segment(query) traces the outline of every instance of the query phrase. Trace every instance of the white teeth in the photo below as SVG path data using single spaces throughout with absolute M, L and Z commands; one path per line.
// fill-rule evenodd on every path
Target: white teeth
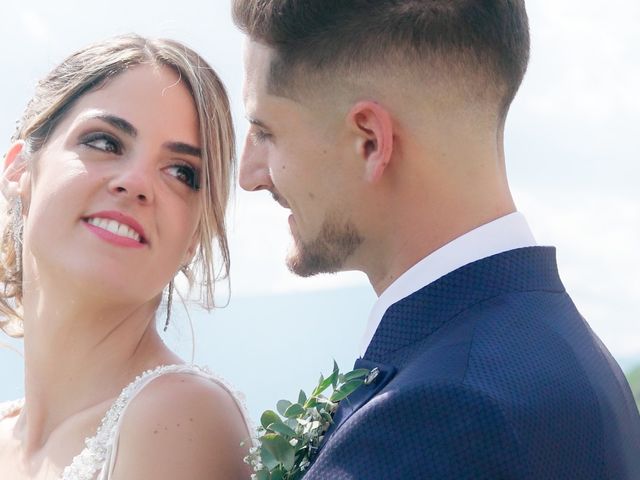
M 141 237 L 132 229 L 128 226 L 111 219 L 99 218 L 89 218 L 87 222 L 95 226 L 108 231 L 114 234 L 124 237 L 132 239 L 139 242 Z

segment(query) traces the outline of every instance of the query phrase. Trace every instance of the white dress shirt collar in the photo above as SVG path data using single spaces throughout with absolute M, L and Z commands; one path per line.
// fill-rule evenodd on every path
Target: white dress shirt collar
M 478 260 L 507 251 L 519 248 L 535 246 L 536 242 L 525 218 L 520 212 L 514 212 L 483 225 L 455 239 L 432 253 L 420 261 L 404 273 L 389 286 L 379 297 L 372 310 L 362 342 L 360 355 L 363 356 L 371 341 L 385 312 L 390 306 L 458 268 Z

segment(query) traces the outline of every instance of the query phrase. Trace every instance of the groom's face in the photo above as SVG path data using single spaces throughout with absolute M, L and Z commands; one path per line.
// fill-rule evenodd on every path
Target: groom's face
M 241 158 L 239 179 L 241 187 L 248 191 L 268 190 L 281 206 L 290 210 L 289 224 L 293 241 L 287 262 L 290 269 L 298 275 L 307 276 L 323 272 L 333 272 L 349 268 L 349 260 L 362 241 L 352 218 L 353 174 L 344 166 L 350 163 L 345 161 L 344 118 L 331 106 L 304 103 L 267 92 L 267 83 L 271 57 L 271 49 L 251 41 L 246 47 L 244 97 L 246 113 L 250 126 Z

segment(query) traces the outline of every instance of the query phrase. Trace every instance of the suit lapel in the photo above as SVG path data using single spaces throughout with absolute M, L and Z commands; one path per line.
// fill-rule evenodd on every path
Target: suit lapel
M 359 359 L 355 362 L 354 369 L 368 369 L 371 373 L 369 377 L 372 380 L 367 384 L 363 384 L 350 395 L 339 403 L 338 408 L 333 417 L 333 423 L 325 434 L 322 443 L 320 444 L 318 452 L 322 449 L 327 442 L 330 436 L 334 434 L 354 413 L 364 405 L 383 388 L 386 386 L 396 373 L 395 367 L 362 359 Z

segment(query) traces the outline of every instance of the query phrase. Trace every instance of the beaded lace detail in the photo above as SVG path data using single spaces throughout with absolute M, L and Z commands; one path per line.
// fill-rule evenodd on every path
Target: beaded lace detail
M 107 412 L 98 428 L 96 435 L 85 440 L 85 448 L 81 453 L 75 456 L 71 464 L 64 469 L 61 480 L 93 480 L 98 472 L 105 466 L 110 447 L 116 435 L 120 418 L 122 413 L 132 397 L 143 383 L 151 379 L 169 373 L 195 373 L 208 378 L 224 386 L 236 399 L 247 422 L 248 418 L 243 399 L 225 381 L 214 375 L 207 369 L 192 365 L 165 365 L 146 371 L 140 375 L 125 388 Z
M 8 416 L 12 415 L 16 412 L 22 409 L 24 405 L 24 399 L 20 399 L 12 401 L 0 403 L 0 420 L 1 420 Z

